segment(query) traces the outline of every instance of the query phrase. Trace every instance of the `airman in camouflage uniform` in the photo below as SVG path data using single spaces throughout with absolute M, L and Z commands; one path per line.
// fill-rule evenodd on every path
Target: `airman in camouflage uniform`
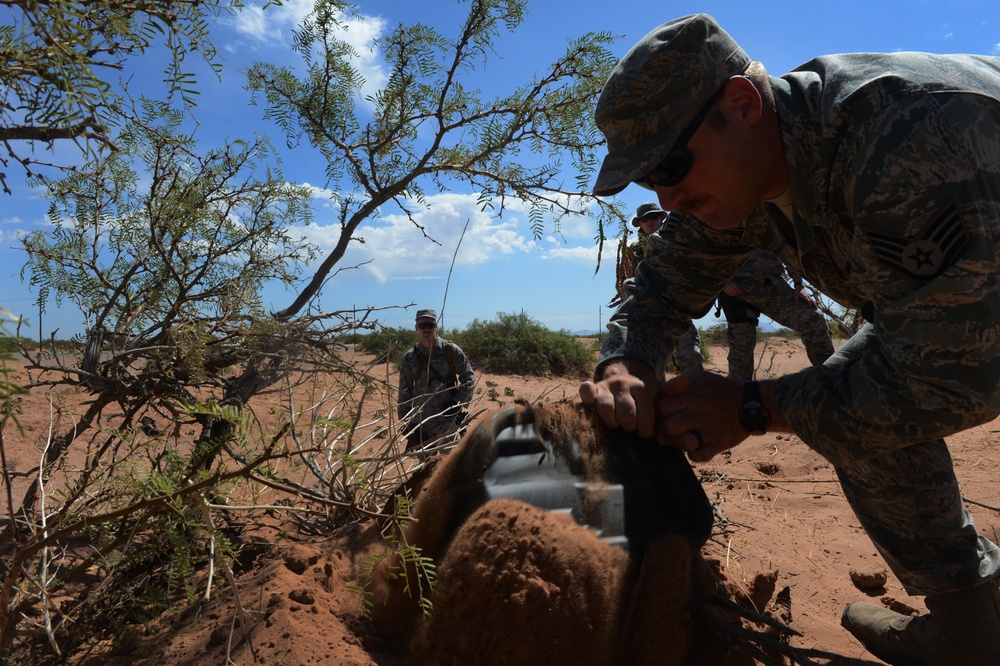
M 463 407 L 471 401 L 475 379 L 474 370 L 459 346 L 436 335 L 437 316 L 434 310 L 422 309 L 417 311 L 415 327 L 419 337 L 418 343 L 405 353 L 400 363 L 397 414 L 408 433 L 406 450 L 411 450 L 446 436 L 456 431 L 464 414 Z
M 736 274 L 730 280 L 719 295 L 719 302 L 727 320 L 728 360 L 729 378 L 742 381 L 753 379 L 759 314 L 764 314 L 780 325 L 800 333 L 811 365 L 821 365 L 834 351 L 833 342 L 825 319 L 809 296 L 802 289 L 801 276 L 794 272 L 791 276 L 796 289 L 789 287 L 785 279 L 785 268 L 777 257 L 766 250 L 755 250 Z
M 702 223 L 681 225 L 673 242 L 652 236 L 626 300 L 612 318 L 595 379 L 580 386 L 581 399 L 595 406 L 603 421 L 680 448 L 699 462 L 767 430 L 793 433 L 834 464 L 845 494 L 866 532 L 909 593 L 925 595 L 929 614 L 908 618 L 875 604 L 852 603 L 845 610 L 841 621 L 873 654 L 893 664 L 1000 664 L 1000 548 L 979 534 L 963 500 L 943 437 L 997 418 L 1000 405 L 1000 58 L 914 53 L 832 55 L 817 58 L 780 77 L 769 76 L 708 15 L 697 15 L 664 23 L 627 53 L 605 85 L 595 115 L 609 146 L 593 192 L 612 196 L 634 181 L 654 190 L 663 208 L 692 216 Z M 710 373 L 659 381 L 676 337 L 719 291 L 755 248 L 768 249 L 836 302 L 862 311 L 868 323 L 824 364 L 773 380 L 741 383 Z
M 617 295 L 611 304 L 618 304 L 626 297 L 627 281 L 634 276 L 637 265 L 645 256 L 648 236 L 658 232 L 666 237 L 671 237 L 678 221 L 677 216 L 671 216 L 654 202 L 647 202 L 639 205 L 631 222 L 632 226 L 637 227 L 639 232 L 639 238 L 627 247 L 627 252 L 618 260 Z M 704 370 L 704 359 L 700 345 L 700 334 L 692 321 L 683 335 L 679 337 L 675 346 L 672 362 L 668 370 L 676 374 L 691 374 Z

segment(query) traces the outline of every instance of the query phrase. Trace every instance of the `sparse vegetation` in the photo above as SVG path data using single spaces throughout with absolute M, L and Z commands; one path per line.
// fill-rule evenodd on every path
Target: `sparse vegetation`
M 594 360 L 592 351 L 567 331 L 553 332 L 523 313 L 515 314 L 498 313 L 497 318 L 489 321 L 474 320 L 468 328 L 456 334 L 453 339 L 460 345 L 474 366 L 485 371 L 499 374 L 544 375 L 589 377 L 593 370 Z
M 439 336 L 451 340 L 460 346 L 476 370 L 500 374 L 543 375 L 586 377 L 593 371 L 594 350 L 566 331 L 554 332 L 523 314 L 499 314 L 496 319 L 486 321 L 476 320 L 465 330 L 449 332 L 439 329 Z M 417 333 L 411 328 L 381 327 L 375 331 L 359 337 L 358 350 L 398 364 L 405 352 L 417 342 Z M 497 386 L 491 388 L 491 400 L 498 398 Z
M 20 120 L 53 120 L 7 140 L 85 139 L 87 163 L 57 179 L 35 172 L 38 162 L 8 151 L 48 192 L 53 230 L 23 238 L 41 308 L 72 303 L 84 314 L 87 330 L 80 358 L 28 353 L 34 345 L 15 339 L 34 391 L 52 389 L 52 429 L 34 436 L 40 454 L 32 464 L 13 470 L 4 455 L 5 519 L 0 536 L 0 662 L 41 664 L 71 661 L 83 649 L 97 662 L 108 651 L 127 655 L 141 640 L 141 626 L 162 608 L 190 608 L 219 594 L 219 577 L 242 613 L 235 577 L 245 527 L 269 520 L 317 534 L 380 512 L 410 469 L 396 431 L 388 382 L 340 362 L 336 351 L 344 336 L 358 328 L 356 313 L 319 311 L 316 297 L 364 223 L 390 202 L 423 203 L 425 190 L 450 190 L 457 180 L 481 195 L 482 206 L 501 212 L 511 197 L 526 203 L 535 235 L 567 215 L 593 215 L 602 244 L 606 225 L 622 224 L 627 217 L 612 200 L 596 199 L 587 192 L 603 140 L 593 126 L 592 102 L 616 62 L 608 33 L 590 33 L 572 41 L 550 68 L 490 100 L 473 84 L 504 32 L 516 30 L 527 10 L 524 0 L 472 1 L 458 29 L 443 35 L 429 25 L 399 25 L 375 44 L 385 61 L 388 83 L 355 114 L 364 83 L 353 63 L 355 48 L 339 38 L 342 18 L 356 9 L 343 0 L 321 0 L 296 32 L 295 47 L 305 63 L 302 69 L 255 63 L 246 84 L 291 145 L 310 144 L 327 158 L 326 185 L 348 195 L 337 198 L 341 235 L 317 271 L 285 308 L 271 315 L 261 296 L 263 284 L 297 285 L 316 249 L 287 230 L 309 219 L 311 190 L 288 183 L 275 166 L 273 148 L 265 137 L 234 139 L 203 152 L 184 123 L 191 119 L 167 100 L 138 100 L 126 110 L 121 94 L 94 73 L 148 47 L 147 36 L 164 33 L 169 49 L 168 84 L 186 103 L 194 99 L 183 55 L 201 54 L 215 67 L 215 51 L 207 40 L 207 19 L 230 5 L 151 2 L 123 14 L 104 2 L 40 6 L 21 3 L 41 38 L 67 37 L 43 87 L 22 86 L 9 76 Z M 482 366 L 539 374 L 588 374 L 592 355 L 567 334 L 553 333 L 522 317 L 513 332 L 487 325 L 460 340 Z M 255 414 L 254 397 L 280 391 L 281 407 Z M 0 447 L 14 430 L 13 403 L 6 400 Z M 245 617 L 229 630 L 231 648 L 248 639 Z M 427 576 L 414 580 L 421 604 L 429 590 Z M 499 359 L 491 345 L 502 343 L 512 355 Z M 116 119 L 128 115 L 110 151 Z M 18 37 L 16 26 L 0 30 L 0 38 Z M 42 54 L 31 35 L 24 52 Z M 8 396 L 16 389 L 4 374 L 0 381 Z
M 404 353 L 419 341 L 417 334 L 413 328 L 391 327 L 384 327 L 380 326 L 374 331 L 359 337 L 356 347 L 361 352 L 374 355 L 378 360 L 387 360 L 395 364 L 400 362 Z

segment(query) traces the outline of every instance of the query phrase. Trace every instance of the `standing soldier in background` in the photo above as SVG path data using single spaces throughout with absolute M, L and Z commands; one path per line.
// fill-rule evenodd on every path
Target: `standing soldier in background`
M 437 315 L 433 309 L 417 310 L 415 327 L 419 338 L 418 343 L 405 353 L 400 363 L 397 413 L 400 421 L 408 431 L 406 451 L 419 448 L 425 444 L 442 438 L 458 430 L 466 415 L 464 408 L 471 401 L 475 379 L 474 370 L 459 346 L 437 336 Z
M 821 364 L 834 353 L 834 346 L 825 317 L 819 312 L 814 301 L 803 289 L 801 274 L 789 271 L 795 289 L 789 287 L 785 279 L 785 267 L 776 256 L 765 250 L 757 249 L 746 261 L 737 273 L 732 277 L 717 299 L 727 321 L 728 358 L 729 378 L 742 381 L 754 379 L 755 353 L 759 315 L 762 313 L 780 325 L 800 333 L 810 362 L 814 366 Z
M 645 258 L 649 236 L 657 232 L 665 238 L 671 238 L 679 219 L 675 216 L 671 216 L 654 202 L 647 202 L 639 205 L 631 222 L 632 226 L 638 227 L 639 237 L 633 244 L 624 247 L 620 252 L 617 269 L 616 296 L 609 305 L 616 306 L 625 299 L 627 287 L 626 280 L 634 277 L 638 263 Z M 678 338 L 673 355 L 673 373 L 689 375 L 704 370 L 704 359 L 700 346 L 700 335 L 693 321 L 689 325 L 687 331 Z

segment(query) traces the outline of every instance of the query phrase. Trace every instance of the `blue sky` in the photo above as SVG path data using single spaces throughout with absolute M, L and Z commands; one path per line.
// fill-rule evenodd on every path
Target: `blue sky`
M 340 266 L 360 266 L 337 274 L 325 287 L 322 304 L 326 310 L 393 306 L 442 307 L 451 260 L 467 219 L 470 225 L 458 251 L 444 314 L 446 327 L 463 328 L 474 319 L 491 319 L 499 312 L 523 312 L 553 329 L 596 330 L 606 324 L 614 282 L 614 247 L 607 248 L 598 273 L 595 222 L 585 218 L 563 222 L 562 234 L 533 239 L 526 212 L 515 204 L 500 219 L 478 211 L 475 192 L 457 190 L 428 196 L 429 206 L 416 216 L 441 245 L 430 244 L 398 210 L 386 209 L 360 229 L 366 243 L 354 246 Z M 522 28 L 498 41 L 496 55 L 480 70 L 477 82 L 486 94 L 500 94 L 541 71 L 561 53 L 568 39 L 593 31 L 607 31 L 621 36 L 612 49 L 619 57 L 654 26 L 678 16 L 698 12 L 711 13 L 754 59 L 762 61 L 771 74 L 780 74 L 818 55 L 841 52 L 910 50 L 1000 55 L 1000 4 L 995 0 L 878 0 L 819 3 L 785 0 L 751 3 L 732 0 L 708 2 L 635 0 L 623 4 L 582 0 L 534 0 Z M 286 0 L 283 6 L 262 11 L 250 1 L 240 16 L 221 18 L 213 28 L 213 40 L 225 58 L 221 82 L 206 72 L 200 76 L 199 136 L 203 149 L 227 139 L 267 133 L 279 148 L 285 144 L 279 131 L 262 119 L 262 108 L 250 106 L 241 70 L 255 59 L 290 65 L 298 61 L 290 46 L 293 26 L 312 6 L 308 0 Z M 51 302 L 39 328 L 33 293 L 19 275 L 26 258 L 17 241 L 21 233 L 46 227 L 47 204 L 21 182 L 15 168 L 6 169 L 13 196 L 0 195 L 0 305 L 28 321 L 22 333 L 33 338 L 57 328 L 62 339 L 83 331 L 83 316 L 66 303 L 60 311 Z M 446 34 L 455 34 L 468 6 L 455 0 L 377 0 L 358 4 L 364 19 L 351 25 L 350 36 L 364 57 L 359 65 L 372 88 L 385 79 L 380 55 L 370 49 L 371 39 L 398 23 L 426 22 Z M 317 217 L 314 225 L 298 230 L 328 252 L 338 230 L 328 199 L 322 161 L 306 146 L 282 153 L 285 178 L 315 187 Z M 385 309 L 379 318 L 390 326 L 411 325 L 414 310 Z M 153 57 L 134 63 L 138 81 L 159 77 L 160 63 Z M 295 295 L 277 288 L 266 293 L 269 306 L 276 310 L 287 306 Z M 631 209 L 649 198 L 649 193 L 633 185 L 620 195 Z M 71 154 L 67 147 L 58 148 L 59 156 Z

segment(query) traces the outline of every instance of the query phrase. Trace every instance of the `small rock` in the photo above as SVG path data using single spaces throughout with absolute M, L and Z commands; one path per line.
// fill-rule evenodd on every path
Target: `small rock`
M 285 554 L 284 559 L 286 567 L 295 573 L 300 574 L 304 573 L 308 568 L 319 560 L 319 551 L 301 545 L 297 545 L 289 549 Z
M 887 575 L 884 571 L 864 572 L 851 569 L 850 576 L 854 584 L 860 589 L 867 589 L 880 588 L 884 587 L 887 580 Z
M 311 590 L 305 589 L 298 589 L 290 592 L 289 595 L 290 599 L 298 603 L 305 605 L 312 605 L 315 601 L 315 596 Z
M 884 605 L 891 610 L 900 614 L 912 616 L 921 613 L 916 609 L 903 602 L 887 596 L 882 598 L 881 600 Z

